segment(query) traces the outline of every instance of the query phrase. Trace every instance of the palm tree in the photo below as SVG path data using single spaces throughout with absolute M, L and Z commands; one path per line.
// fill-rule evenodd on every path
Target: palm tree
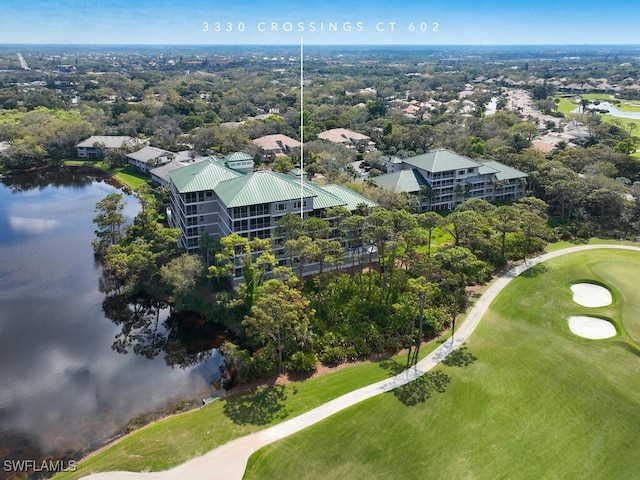
M 631 138 L 632 134 L 632 131 L 636 129 L 637 128 L 637 124 L 635 122 L 631 122 L 628 124 L 629 128 L 629 135 Z M 635 137 L 633 137 L 634 145 L 635 143 Z

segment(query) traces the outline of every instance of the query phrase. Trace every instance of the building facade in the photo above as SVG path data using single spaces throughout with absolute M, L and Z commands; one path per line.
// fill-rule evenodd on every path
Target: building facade
M 129 147 L 141 147 L 145 144 L 139 140 L 129 136 L 93 136 L 76 145 L 77 158 L 100 159 L 108 150 Z
M 168 164 L 173 161 L 180 163 L 185 163 L 191 160 L 187 155 L 172 152 L 152 146 L 147 146 L 126 155 L 127 161 L 129 165 L 150 176 L 150 171 L 154 168 Z
M 192 254 L 199 251 L 201 236 L 207 235 L 219 240 L 224 237 L 235 233 L 251 240 L 255 238 L 273 238 L 274 255 L 284 264 L 284 251 L 276 233 L 277 221 L 289 212 L 306 218 L 312 216 L 323 216 L 328 208 L 342 206 L 352 211 L 363 205 L 371 209 L 378 205 L 348 188 L 333 185 L 323 186 L 288 175 L 267 170 L 248 173 L 237 169 L 244 167 L 249 160 L 241 154 L 234 154 L 223 159 L 210 158 L 202 162 L 177 169 L 168 173 L 171 206 L 167 216 L 170 227 L 179 228 L 182 232 L 178 244 Z M 234 276 L 239 279 L 242 273 L 239 269 Z
M 451 210 L 469 198 L 480 198 L 490 202 L 504 202 L 517 200 L 525 195 L 527 174 L 496 161 L 479 162 L 444 149 L 439 149 L 420 155 L 403 159 L 401 168 L 392 173 L 372 178 L 373 182 L 380 187 L 416 195 L 419 211 Z

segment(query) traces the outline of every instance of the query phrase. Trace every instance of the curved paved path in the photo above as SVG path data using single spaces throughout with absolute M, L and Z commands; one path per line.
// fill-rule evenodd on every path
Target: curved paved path
M 413 367 L 395 376 L 346 394 L 296 417 L 266 429 L 235 440 L 221 446 L 200 457 L 195 458 L 168 471 L 136 473 L 128 472 L 108 472 L 89 475 L 84 479 L 95 480 L 241 480 L 244 474 L 248 459 L 253 453 L 264 446 L 297 432 L 359 402 L 409 383 L 429 371 L 466 340 L 476 327 L 492 302 L 504 287 L 520 274 L 538 263 L 563 255 L 593 249 L 622 249 L 640 251 L 639 247 L 619 245 L 585 245 L 556 251 L 542 255 L 515 267 L 493 282 L 483 295 L 478 300 L 453 338 L 445 342 Z

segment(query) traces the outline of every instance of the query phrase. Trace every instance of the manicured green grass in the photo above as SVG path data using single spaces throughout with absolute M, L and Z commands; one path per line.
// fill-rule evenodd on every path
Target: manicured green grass
M 66 166 L 89 166 L 97 169 L 102 171 L 106 173 L 110 173 L 113 169 L 111 165 L 103 161 L 95 160 L 88 160 L 77 159 L 73 160 L 64 160 L 63 163 Z
M 130 188 L 134 190 L 140 186 L 150 181 L 150 178 L 134 171 L 130 169 L 125 169 L 114 174 L 113 177 Z
M 150 425 L 128 436 L 101 452 L 80 463 L 77 471 L 60 474 L 54 477 L 58 480 L 76 479 L 94 472 L 118 470 L 137 471 L 149 470 L 154 471 L 164 470 L 200 455 L 235 438 L 260 430 L 298 415 L 341 395 L 391 376 L 394 372 L 389 368 L 389 359 L 351 365 L 321 376 L 283 386 L 263 388 L 242 393 L 233 391 L 225 397 L 197 410 L 168 418 Z M 440 344 L 433 342 L 421 348 L 421 359 Z M 393 357 L 393 365 L 405 365 L 406 354 Z
M 635 123 L 637 127 L 640 123 L 640 120 L 628 119 L 606 114 L 600 114 L 602 121 L 609 123 L 615 123 L 628 132 L 630 123 Z M 579 95 L 571 98 L 553 97 L 559 100 L 557 110 L 566 115 L 571 114 L 575 110 L 578 105 L 574 100 L 581 97 Z M 614 105 L 619 109 L 623 111 L 634 112 L 640 112 L 640 102 L 636 101 L 626 100 L 619 99 L 621 103 Z M 610 101 L 614 98 L 605 94 L 587 94 L 581 96 L 591 101 L 599 100 L 602 101 Z M 637 138 L 639 133 L 637 129 L 631 131 L 632 135 Z M 640 154 L 636 157 L 640 158 Z
M 438 227 L 432 231 L 431 242 L 431 249 L 433 250 L 440 245 L 444 243 L 453 243 L 454 239 L 451 234 Z M 417 253 L 422 254 L 426 254 L 428 249 L 427 244 L 416 249 Z
M 412 406 L 404 396 L 391 392 L 368 400 L 299 433 L 260 450 L 250 458 L 246 479 L 315 479 L 462 478 L 485 479 L 554 479 L 558 478 L 635 479 L 640 469 L 637 441 L 640 424 L 640 351 L 636 336 L 640 326 L 638 319 L 637 285 L 640 280 L 640 254 L 633 252 L 601 250 L 564 256 L 547 262 L 513 281 L 494 302 L 456 363 L 461 366 L 442 366 L 437 370 L 451 379 L 445 393 L 431 392 L 431 397 Z M 612 339 L 593 341 L 572 335 L 566 323 L 569 315 L 595 315 L 612 319 L 620 334 Z M 572 301 L 570 284 L 584 279 L 609 285 L 615 301 L 610 307 L 591 309 L 579 306 Z
M 581 96 L 591 102 L 598 101 L 605 102 L 609 102 L 613 104 L 616 108 L 622 111 L 629 112 L 640 112 L 640 101 L 634 100 L 626 100 L 617 98 L 612 95 L 606 94 L 586 94 Z
M 566 115 L 567 115 L 573 112 L 577 106 L 577 105 L 572 99 L 560 97 L 556 97 L 559 101 L 557 107 L 557 111 Z
M 144 175 L 139 172 L 128 167 L 123 168 L 119 167 L 114 167 L 106 162 L 93 160 L 84 160 L 79 159 L 75 160 L 66 160 L 62 163 L 67 166 L 73 166 L 77 167 L 82 166 L 90 166 L 110 175 L 124 185 L 133 190 L 137 189 L 141 185 L 149 182 L 150 178 Z

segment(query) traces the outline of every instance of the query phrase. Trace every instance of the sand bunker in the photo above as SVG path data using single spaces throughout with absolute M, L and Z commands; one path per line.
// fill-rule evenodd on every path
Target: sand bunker
M 603 339 L 615 336 L 617 332 L 614 326 L 609 322 L 599 318 L 584 316 L 571 316 L 568 321 L 571 332 L 579 336 L 590 339 Z
M 612 302 L 612 296 L 609 290 L 601 286 L 589 283 L 578 283 L 580 284 L 575 284 L 570 287 L 573 293 L 573 298 L 574 302 L 582 306 L 595 308 L 596 307 L 602 307 L 610 305 Z

